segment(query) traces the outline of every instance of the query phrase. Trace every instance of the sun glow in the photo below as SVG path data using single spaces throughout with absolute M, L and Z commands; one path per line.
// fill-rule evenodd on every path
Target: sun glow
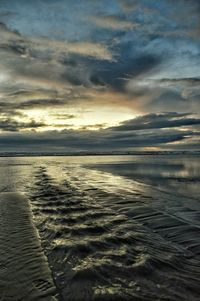
M 107 107 L 93 107 L 88 110 L 84 109 L 80 109 L 76 110 L 72 108 L 71 109 L 67 108 L 66 110 L 56 109 L 52 110 L 52 109 L 39 110 L 37 109 L 31 110 L 27 110 L 25 115 L 22 117 L 20 117 L 20 121 L 25 122 L 29 122 L 33 121 L 36 123 L 42 123 L 43 125 L 37 128 L 37 131 L 56 130 L 70 129 L 77 130 L 98 130 L 100 129 L 118 125 L 122 121 L 136 117 L 136 115 L 132 113 L 132 111 L 125 109 L 119 110 L 119 108 Z

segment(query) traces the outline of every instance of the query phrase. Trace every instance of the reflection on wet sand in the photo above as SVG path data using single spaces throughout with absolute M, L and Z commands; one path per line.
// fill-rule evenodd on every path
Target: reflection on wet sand
M 30 200 L 35 225 L 38 229 L 44 250 L 49 262 L 58 291 L 60 300 L 80 301 L 85 300 L 110 300 L 167 300 L 174 301 L 181 300 L 194 301 L 199 299 L 198 290 L 199 286 L 200 266 L 199 248 L 200 238 L 199 205 L 196 194 L 190 199 L 188 190 L 182 188 L 183 179 L 190 186 L 192 177 L 198 181 L 198 173 L 196 168 L 189 169 L 180 158 L 171 160 L 164 158 L 163 165 L 154 158 L 143 159 L 140 163 L 138 158 L 115 158 L 104 158 L 95 158 L 58 158 L 33 158 L 30 165 L 30 158 L 20 158 L 10 168 L 10 174 L 17 172 L 19 176 L 14 178 L 12 182 L 13 187 L 26 193 Z M 146 180 L 144 167 L 145 163 L 148 176 Z M 151 172 L 153 179 L 147 180 Z M 4 191 L 6 186 L 4 182 Z

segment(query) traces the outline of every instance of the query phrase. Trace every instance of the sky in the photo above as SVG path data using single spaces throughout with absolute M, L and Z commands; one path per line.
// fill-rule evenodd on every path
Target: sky
M 77 152 L 81 151 L 108 152 L 116 151 L 187 150 L 194 151 L 199 150 L 200 116 L 200 0 L 194 0 L 72 0 L 0 0 L 0 152 Z

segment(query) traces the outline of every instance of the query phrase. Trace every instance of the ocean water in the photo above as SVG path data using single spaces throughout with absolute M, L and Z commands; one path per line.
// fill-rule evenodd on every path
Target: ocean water
M 143 156 L 107 156 L 63 157 L 42 157 L 0 158 L 0 192 L 16 191 L 24 194 L 29 199 L 34 224 L 38 230 L 42 246 L 46 255 L 57 291 L 57 300 L 77 301 L 119 301 L 134 300 L 196 301 L 200 299 L 199 291 L 200 283 L 200 204 L 199 200 L 200 190 L 200 156 L 152 155 Z

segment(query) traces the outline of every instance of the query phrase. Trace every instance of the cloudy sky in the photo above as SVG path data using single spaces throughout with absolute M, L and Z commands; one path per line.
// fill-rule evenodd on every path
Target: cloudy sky
M 200 0 L 194 0 L 72 0 L 0 0 L 0 151 L 58 151 L 82 151 L 151 150 L 199 150 L 200 116 Z

